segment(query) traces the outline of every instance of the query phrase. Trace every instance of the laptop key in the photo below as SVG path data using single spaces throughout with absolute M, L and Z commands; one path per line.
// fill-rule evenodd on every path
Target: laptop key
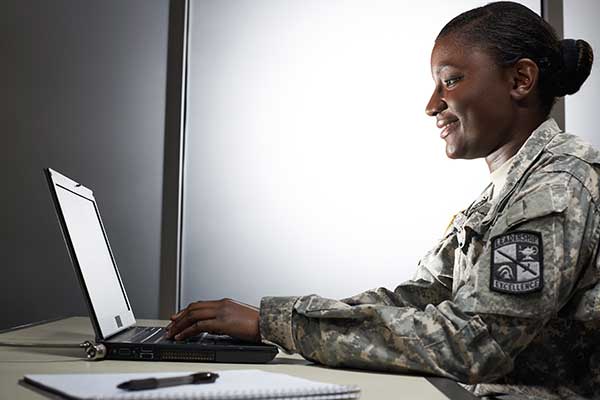
M 150 341 L 154 338 L 159 338 L 165 334 L 167 332 L 163 329 L 165 328 L 153 327 L 148 333 L 146 337 L 142 338 L 141 341 L 143 343 Z

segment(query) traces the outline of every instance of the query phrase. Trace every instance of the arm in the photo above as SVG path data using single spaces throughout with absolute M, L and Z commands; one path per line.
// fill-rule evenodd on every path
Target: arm
M 414 278 L 398 286 L 394 292 L 383 288 L 368 291 L 344 300 L 347 305 L 372 304 L 379 304 L 398 307 L 403 306 L 412 306 L 420 308 L 424 308 L 426 304 L 432 303 L 436 304 L 450 297 L 452 284 L 452 268 L 454 261 L 454 251 L 456 247 L 456 235 L 451 232 L 436 245 L 420 262 Z M 219 301 L 200 301 L 191 303 L 187 307 L 171 317 L 172 322 L 167 326 L 168 332 L 167 337 L 179 340 L 206 331 L 228 334 L 242 339 L 259 341 L 261 338 L 258 332 L 258 309 L 230 299 L 223 299 Z M 272 314 L 271 330 L 284 329 L 286 331 L 270 336 L 285 337 L 291 337 L 290 325 L 291 311 L 291 305 L 295 300 L 290 303 L 288 299 L 273 300 L 273 307 L 287 310 L 287 312 Z
M 411 307 L 399 307 L 379 305 L 364 305 L 350 306 L 344 303 L 313 296 L 296 298 L 264 298 L 261 303 L 260 326 L 262 339 L 277 343 L 290 352 L 298 352 L 308 359 L 332 366 L 379 370 L 426 373 L 449 377 L 457 380 L 468 381 L 477 374 L 491 375 L 493 371 L 508 372 L 512 366 L 503 350 L 489 335 L 485 324 L 481 318 L 466 315 L 452 302 L 446 301 L 436 306 L 430 305 L 421 311 Z M 469 358 L 475 352 L 489 355 L 487 360 L 482 360 L 472 372 L 475 365 Z M 291 315 L 291 321 L 285 321 L 285 314 Z
M 465 382 L 482 382 L 494 380 L 513 370 L 513 360 L 543 328 L 545 323 L 565 305 L 598 239 L 598 212 L 589 194 L 579 181 L 566 174 L 541 174 L 537 177 L 530 177 L 528 187 L 521 190 L 490 229 L 490 237 L 500 237 L 505 234 L 526 231 L 540 234 L 543 257 L 543 286 L 541 290 L 526 294 L 500 293 L 489 288 L 493 250 L 489 241 L 485 244 L 465 280 L 455 293 L 452 300 L 426 306 L 422 308 L 389 304 L 351 304 L 310 296 L 295 298 L 264 298 L 261 304 L 260 325 L 262 338 L 278 343 L 285 348 L 327 365 L 398 371 L 411 371 L 441 375 Z

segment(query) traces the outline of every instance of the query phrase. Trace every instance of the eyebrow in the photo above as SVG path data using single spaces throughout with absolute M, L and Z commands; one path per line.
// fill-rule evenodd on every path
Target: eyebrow
M 453 67 L 453 65 L 449 64 L 444 64 L 442 65 L 437 67 L 435 71 L 436 74 L 438 74 L 443 70 L 446 68 Z

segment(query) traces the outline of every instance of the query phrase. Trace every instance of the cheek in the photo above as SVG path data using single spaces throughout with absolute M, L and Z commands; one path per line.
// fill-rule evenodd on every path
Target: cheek
M 491 128 L 496 128 L 507 123 L 511 120 L 511 115 L 512 105 L 502 95 L 491 92 L 487 92 L 471 102 L 471 106 L 465 110 L 467 122 L 471 125 L 472 128 L 477 128 L 487 130 Z
M 464 119 L 465 125 L 472 127 L 486 127 L 500 123 L 506 119 L 511 117 L 512 104 L 509 91 L 504 82 L 500 81 L 496 75 L 488 74 L 484 76 L 478 77 L 477 82 L 454 93 L 453 100 L 454 109 L 457 114 Z

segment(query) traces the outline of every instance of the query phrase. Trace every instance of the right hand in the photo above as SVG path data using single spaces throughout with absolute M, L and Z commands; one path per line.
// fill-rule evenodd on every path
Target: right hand
M 167 327 L 167 338 L 172 338 L 180 340 L 206 332 L 213 334 L 224 334 L 249 342 L 261 342 L 259 323 L 259 309 L 231 299 L 223 299 L 218 301 L 199 301 L 190 303 L 186 308 L 170 317 L 171 322 Z

